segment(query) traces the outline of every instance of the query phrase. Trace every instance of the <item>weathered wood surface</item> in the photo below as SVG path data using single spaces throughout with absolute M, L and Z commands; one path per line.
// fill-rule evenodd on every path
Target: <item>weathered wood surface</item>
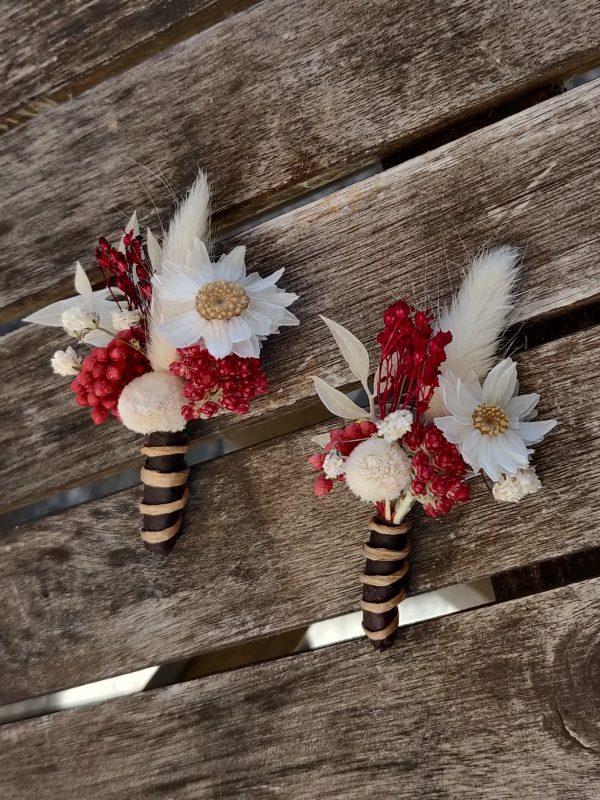
M 432 800 L 519 800 L 597 800 L 600 781 L 600 697 L 597 676 L 600 659 L 600 579 L 546 593 L 433 621 L 407 629 L 401 644 L 384 655 L 373 653 L 362 640 L 221 674 L 86 709 L 5 725 L 0 728 L 0 782 L 5 800 L 139 799 L 243 798 L 247 800 L 284 797 L 288 800 L 361 800 L 369 796 L 411 797 Z
M 74 260 L 91 252 L 97 235 L 116 233 L 134 206 L 146 214 L 153 209 L 138 180 L 142 179 L 162 212 L 171 201 L 165 187 L 135 162 L 163 171 L 178 192 L 186 188 L 198 163 L 207 169 L 215 186 L 215 208 L 232 219 L 267 206 L 396 149 L 453 122 L 475 114 L 598 61 L 600 54 L 600 8 L 584 6 L 577 0 L 532 0 L 520 3 L 499 3 L 494 0 L 452 0 L 442 6 L 387 0 L 267 0 L 212 27 L 7 134 L 0 143 L 2 276 L 0 302 L 6 318 L 65 291 Z
M 314 397 L 312 375 L 316 372 L 338 386 L 352 379 L 317 314 L 323 312 L 353 329 L 366 342 L 373 346 L 384 306 L 407 293 L 423 300 L 427 284 L 431 303 L 447 296 L 452 282 L 456 287 L 468 256 L 485 242 L 509 242 L 526 247 L 521 320 L 573 308 L 599 297 L 600 267 L 597 256 L 600 238 L 600 82 L 571 92 L 261 226 L 240 238 L 248 244 L 249 265 L 266 273 L 285 264 L 284 284 L 301 295 L 296 307 L 302 325 L 268 341 L 264 354 L 272 393 L 253 404 L 250 415 L 240 419 L 224 418 L 217 425 L 248 425 L 253 418 Z M 49 360 L 52 350 L 68 342 L 60 332 L 30 326 L 0 339 L 0 393 L 5 423 L 0 434 L 3 463 L 0 502 L 4 508 L 25 503 L 104 471 L 111 471 L 136 458 L 140 440 L 114 421 L 97 430 L 85 411 L 75 406 L 65 380 L 49 373 Z M 195 438 L 216 427 L 203 425 L 191 429 Z M 52 466 L 41 474 L 38 465 L 43 462 Z
M 312 471 L 304 460 L 315 448 L 310 439 L 316 429 L 307 429 L 208 463 L 192 471 L 186 531 L 173 554 L 164 560 L 146 552 L 138 541 L 137 491 L 129 491 L 46 518 L 0 537 L 0 660 L 3 665 L 0 702 L 8 702 L 292 628 L 358 608 L 363 560 L 360 549 L 370 511 L 341 488 L 334 498 L 316 500 L 311 493 Z M 545 490 L 519 505 L 495 503 L 482 482 L 475 487 L 473 501 L 437 523 L 419 516 L 414 528 L 409 590 L 415 594 L 600 545 L 598 492 L 594 477 L 600 468 L 600 385 L 597 362 L 589 356 L 599 333 L 595 328 L 523 354 L 520 372 L 522 387 L 542 392 L 541 417 L 555 416 L 561 424 L 535 455 Z
M 129 61 L 138 62 L 149 55 L 159 46 L 168 46 L 174 36 L 183 37 L 187 28 L 193 32 L 204 28 L 242 4 L 233 0 L 130 0 L 126 3 L 115 0 L 63 0 L 59 3 L 49 0 L 39 2 L 4 0 L 0 5 L 2 28 L 0 36 L 0 74 L 2 78 L 2 93 L 0 99 L 0 116 L 26 104 L 32 99 L 61 91 L 66 98 L 76 82 L 77 88 L 98 82 L 107 70 L 117 69 L 114 63 L 118 58 L 121 72 Z

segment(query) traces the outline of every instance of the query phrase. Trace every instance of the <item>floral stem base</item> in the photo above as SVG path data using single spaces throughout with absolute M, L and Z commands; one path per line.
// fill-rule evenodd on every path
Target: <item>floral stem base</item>
M 361 577 L 363 588 L 361 607 L 363 611 L 363 628 L 375 650 L 383 651 L 392 646 L 395 640 L 399 621 L 398 605 L 406 597 L 406 583 L 409 566 L 408 556 L 410 549 L 408 534 L 411 524 L 408 520 L 397 525 L 375 516 L 369 524 L 370 536 L 368 542 L 362 546 L 366 560 L 365 571 Z
M 149 551 L 164 555 L 170 553 L 182 532 L 182 522 L 183 510 L 189 498 L 187 483 L 189 471 L 185 461 L 185 454 L 189 446 L 185 432 L 174 433 L 156 432 L 149 435 L 141 452 L 146 456 L 141 472 L 143 494 L 140 509 L 143 516 L 143 524 L 141 534 L 144 545 Z

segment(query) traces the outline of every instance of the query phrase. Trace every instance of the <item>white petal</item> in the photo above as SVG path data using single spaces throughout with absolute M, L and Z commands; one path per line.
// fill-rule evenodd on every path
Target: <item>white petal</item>
M 250 339 L 238 342 L 234 342 L 232 349 L 232 352 L 241 357 L 246 358 L 258 358 L 260 355 L 260 342 L 256 336 L 252 336 Z
M 256 312 L 253 307 L 254 304 L 252 300 L 247 309 L 244 310 L 240 316 L 251 328 L 254 334 L 266 336 L 270 334 L 272 326 L 271 321 L 269 317 Z
M 434 423 L 442 432 L 447 440 L 451 443 L 457 444 L 463 442 L 472 430 L 472 425 L 465 424 L 460 422 L 453 416 L 448 416 L 444 417 L 438 417 L 434 419 Z
M 511 474 L 516 474 L 522 463 L 522 454 L 517 454 L 511 441 L 505 439 L 505 435 L 502 434 L 494 437 L 489 437 L 492 443 L 492 452 L 496 463 L 500 469 L 500 473 Z
M 520 420 L 525 419 L 529 416 L 536 406 L 540 399 L 540 395 L 536 393 L 532 393 L 524 395 L 512 397 L 506 407 L 506 412 L 511 419 L 516 418 Z
M 228 355 L 232 352 L 232 343 L 227 322 L 220 320 L 213 320 L 206 323 L 202 336 L 207 349 L 216 358 L 222 358 Z
M 557 422 L 556 420 L 544 420 L 546 421 L 530 422 L 523 422 L 519 424 L 518 434 L 522 439 L 525 444 L 529 445 L 541 442 L 545 435 L 556 426 Z
M 271 320 L 273 324 L 279 326 L 283 325 L 294 326 L 299 324 L 298 318 L 286 309 L 279 306 L 275 306 L 268 303 L 252 300 L 250 306 L 251 310 L 256 312 Z
M 77 294 L 76 296 L 55 302 L 25 317 L 22 321 L 53 327 L 62 327 L 62 316 L 65 311 L 81 303 L 81 297 Z
M 479 472 L 481 468 L 480 456 L 479 452 L 481 441 L 483 437 L 478 430 L 472 429 L 464 441 L 459 447 L 460 452 L 464 459 L 472 468 L 475 472 Z
M 270 290 L 268 291 L 256 293 L 255 299 L 263 302 L 267 302 L 279 306 L 287 307 L 298 299 L 298 294 L 287 292 L 280 290 L 276 291 Z M 247 289 L 249 295 L 252 297 L 252 291 Z
M 189 302 L 194 300 L 198 292 L 199 288 L 197 281 L 188 275 L 182 274 L 175 277 L 168 275 L 166 271 L 163 276 L 155 276 L 153 281 L 158 290 L 160 297 L 172 302 Z M 169 265 L 165 265 L 168 269 Z
M 516 468 L 513 473 L 508 474 L 515 474 L 519 468 L 527 468 L 529 461 L 528 452 L 523 441 L 520 437 L 520 435 L 509 429 L 498 438 L 502 438 L 502 445 L 514 460 Z
M 482 436 L 478 449 L 479 457 L 482 469 L 489 476 L 492 481 L 498 481 L 502 473 L 498 463 L 495 457 L 495 447 L 493 441 L 494 437 Z
M 158 332 L 164 336 L 173 346 L 181 348 L 196 344 L 201 337 L 203 337 L 206 324 L 204 320 L 194 311 L 189 311 L 165 322 L 159 322 L 156 326 Z
M 218 263 L 215 268 L 215 273 L 219 279 L 239 283 L 245 277 L 246 273 L 244 258 L 246 249 L 245 246 L 238 246 L 227 254 L 222 255 Z
M 147 248 L 151 266 L 156 273 L 160 273 L 162 260 L 162 249 L 158 241 L 149 228 L 147 230 Z
M 228 324 L 229 330 L 229 334 L 233 343 L 239 342 L 250 339 L 252 335 L 252 331 L 249 325 L 239 316 L 229 320 Z
M 262 279 L 257 273 L 252 273 L 246 276 L 242 282 L 243 286 L 253 292 L 258 291 L 259 292 L 272 289 L 283 274 L 285 270 L 282 268 Z
M 512 359 L 508 358 L 499 362 L 488 374 L 483 385 L 483 402 L 495 404 L 505 409 L 514 393 L 517 376 L 517 365 Z

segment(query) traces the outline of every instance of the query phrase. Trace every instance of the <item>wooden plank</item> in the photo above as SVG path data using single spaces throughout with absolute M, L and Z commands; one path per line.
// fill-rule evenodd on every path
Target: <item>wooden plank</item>
M 0 73 L 3 79 L 0 116 L 19 108 L 36 98 L 51 95 L 58 100 L 68 99 L 73 92 L 98 82 L 104 77 L 140 61 L 184 36 L 207 27 L 242 4 L 233 0 L 133 0 L 125 4 L 114 0 L 64 0 L 59 5 L 51 0 L 27 1 L 16 3 L 2 3 L 3 28 L 0 34 Z
M 129 491 L 46 518 L 0 537 L 0 640 L 4 679 L 0 687 L 0 702 L 8 702 L 290 629 L 357 609 L 360 594 L 358 578 L 363 565 L 360 548 L 371 511 L 343 490 L 325 501 L 311 497 L 312 472 L 304 460 L 315 449 L 309 439 L 317 430 L 309 429 L 216 460 L 193 470 L 186 534 L 168 560 L 145 552 L 139 542 L 136 491 Z M 556 415 L 561 425 L 535 456 L 545 490 L 518 506 L 495 503 L 481 481 L 474 488 L 473 501 L 437 523 L 420 516 L 413 538 L 410 591 L 415 594 L 600 545 L 598 491 L 591 478 L 600 468 L 600 383 L 597 363 L 589 357 L 599 332 L 595 328 L 533 350 L 521 357 L 521 386 L 542 392 L 542 416 Z M 585 386 L 585 392 L 575 392 L 573 386 Z
M 0 296 L 5 319 L 66 291 L 74 260 L 90 252 L 97 235 L 115 233 L 134 203 L 145 217 L 152 209 L 138 180 L 140 176 L 162 212 L 172 202 L 164 187 L 137 164 L 163 170 L 177 191 L 183 191 L 198 163 L 208 169 L 214 184 L 216 209 L 232 220 L 261 209 L 408 144 L 436 130 L 596 63 L 600 57 L 600 8 L 584 8 L 578 0 L 537 0 L 511 5 L 490 0 L 454 0 L 445 4 L 443 15 L 436 6 L 390 0 L 268 0 L 214 26 L 9 133 L 0 141 L 0 173 L 3 177 L 0 251 L 5 255 Z
M 446 297 L 451 283 L 456 285 L 469 251 L 474 252 L 485 242 L 510 242 L 526 247 L 521 320 L 578 307 L 599 296 L 600 266 L 596 257 L 600 240 L 600 82 L 564 95 L 259 227 L 241 238 L 249 244 L 249 264 L 266 272 L 285 264 L 285 284 L 301 295 L 296 307 L 302 326 L 288 330 L 268 343 L 264 353 L 272 393 L 254 404 L 250 416 L 235 420 L 224 418 L 217 427 L 251 424 L 257 416 L 305 403 L 315 396 L 311 377 L 316 371 L 338 387 L 352 380 L 317 314 L 321 311 L 349 326 L 366 342 L 373 343 L 385 303 L 408 293 L 423 301 L 425 283 L 429 288 L 429 302 Z M 48 360 L 54 347 L 65 347 L 66 339 L 58 333 L 29 327 L 0 339 L 0 392 L 6 423 L 0 435 L 4 463 L 0 502 L 5 508 L 35 500 L 101 471 L 112 471 L 136 458 L 140 440 L 112 421 L 99 430 L 73 402 L 65 381 L 49 373 Z M 191 430 L 195 438 L 216 429 L 215 425 L 199 425 Z M 40 475 L 40 458 L 53 467 Z
M 361 800 L 368 796 L 406 796 L 421 800 L 474 799 L 597 800 L 600 777 L 600 697 L 595 676 L 600 655 L 600 580 L 594 580 L 548 593 L 432 621 L 407 629 L 399 646 L 385 655 L 374 654 L 363 640 L 221 674 L 91 708 L 1 726 L 0 779 L 6 800 L 110 798 L 243 798 L 247 800 L 282 797 L 288 800 Z

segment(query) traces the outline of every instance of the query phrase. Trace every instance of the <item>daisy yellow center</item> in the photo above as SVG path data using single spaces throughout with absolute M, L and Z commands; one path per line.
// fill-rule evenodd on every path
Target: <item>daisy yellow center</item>
M 474 427 L 484 435 L 489 436 L 495 436 L 505 432 L 508 428 L 510 423 L 509 419 L 504 409 L 496 405 L 484 403 L 475 408 L 473 412 L 472 417 Z
M 229 320 L 240 315 L 249 305 L 250 299 L 243 287 L 233 282 L 218 280 L 206 284 L 197 293 L 195 303 L 198 312 L 205 320 Z

